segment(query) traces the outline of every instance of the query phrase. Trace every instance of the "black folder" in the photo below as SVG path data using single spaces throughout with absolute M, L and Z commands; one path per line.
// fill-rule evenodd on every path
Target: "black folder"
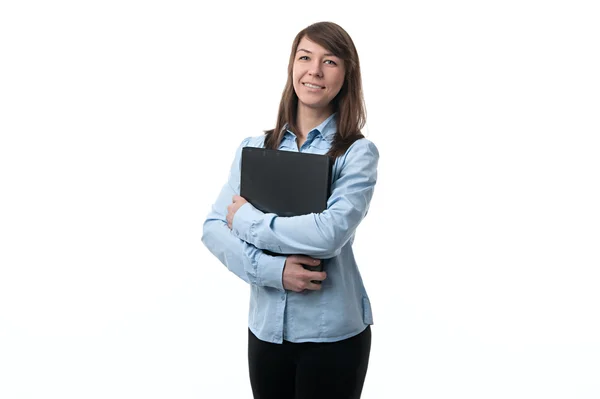
M 330 195 L 332 170 L 333 162 L 331 157 L 324 155 L 250 147 L 243 147 L 241 157 L 241 170 L 240 195 L 258 209 L 265 213 L 274 213 L 280 216 L 288 217 L 323 212 L 327 207 L 327 201 Z M 318 266 L 305 268 L 321 271 L 323 267 L 323 262 Z

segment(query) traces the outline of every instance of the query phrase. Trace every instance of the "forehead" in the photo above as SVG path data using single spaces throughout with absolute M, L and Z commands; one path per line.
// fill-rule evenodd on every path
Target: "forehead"
M 334 56 L 331 51 L 323 47 L 317 43 L 312 41 L 305 35 L 300 41 L 297 48 L 296 52 L 303 50 L 306 50 L 312 53 L 320 55 L 325 55 Z

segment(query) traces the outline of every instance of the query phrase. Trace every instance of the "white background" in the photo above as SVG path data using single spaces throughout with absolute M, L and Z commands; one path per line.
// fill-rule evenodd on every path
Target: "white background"
M 114 1 L 2 1 L 0 11 L 0 397 L 4 399 L 45 398 L 251 398 L 246 356 L 248 287 L 215 259 L 201 243 L 202 223 L 226 178 L 236 148 L 242 139 L 272 128 L 284 83 L 290 46 L 296 33 L 311 23 L 327 19 L 339 23 L 353 37 L 361 58 L 368 117 L 365 133 L 380 149 L 379 179 L 369 214 L 358 230 L 354 248 L 374 309 L 373 346 L 363 399 L 600 398 L 600 122 L 600 15 L 588 1 L 420 1 L 399 3 L 312 1 L 290 3 L 165 1 Z

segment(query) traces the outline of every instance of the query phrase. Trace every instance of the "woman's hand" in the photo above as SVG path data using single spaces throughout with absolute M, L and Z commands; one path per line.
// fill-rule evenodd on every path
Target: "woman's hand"
M 227 208 L 228 212 L 226 218 L 228 227 L 232 230 L 233 219 L 238 209 L 247 202 L 244 198 L 238 195 L 234 195 L 232 200 L 233 202 Z
M 284 289 L 299 292 L 306 290 L 321 290 L 321 284 L 312 283 L 313 280 L 322 281 L 326 279 L 326 272 L 321 272 L 311 271 L 304 268 L 303 265 L 312 266 L 318 266 L 322 261 L 307 256 L 297 255 L 292 255 L 287 257 L 283 272 L 283 283 Z

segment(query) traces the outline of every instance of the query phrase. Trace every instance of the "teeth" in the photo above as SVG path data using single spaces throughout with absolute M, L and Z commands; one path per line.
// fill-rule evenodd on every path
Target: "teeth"
M 317 89 L 321 89 L 321 86 L 311 85 L 313 84 L 308 83 L 304 83 L 305 86 L 311 88 Z

